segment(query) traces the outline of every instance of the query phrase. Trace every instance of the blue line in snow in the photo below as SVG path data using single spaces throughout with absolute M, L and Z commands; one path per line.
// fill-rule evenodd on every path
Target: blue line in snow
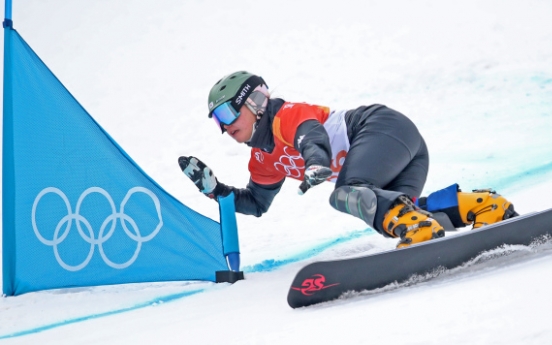
M 246 273 L 267 272 L 275 270 L 285 265 L 310 258 L 333 246 L 367 235 L 372 235 L 376 233 L 375 231 L 368 228 L 369 229 L 360 230 L 351 232 L 345 235 L 322 243 L 314 247 L 294 255 L 286 259 L 279 260 L 271 259 L 265 260 L 260 263 L 250 266 L 243 267 L 243 271 Z
M 156 305 L 156 304 L 169 302 L 203 292 L 208 288 L 204 288 L 202 289 L 194 290 L 182 292 L 161 297 L 129 307 L 96 314 L 89 315 L 66 320 L 34 328 L 0 336 L 0 340 L 3 339 L 12 338 L 37 333 L 62 326 L 98 318 L 122 313 L 147 307 Z
M 528 169 L 513 175 L 507 176 L 503 178 L 496 179 L 493 184 L 493 188 L 499 191 L 506 189 L 510 190 L 510 191 L 522 189 L 529 185 L 533 185 L 542 182 L 541 179 L 547 174 L 552 172 L 552 162 L 550 162 L 545 164 Z

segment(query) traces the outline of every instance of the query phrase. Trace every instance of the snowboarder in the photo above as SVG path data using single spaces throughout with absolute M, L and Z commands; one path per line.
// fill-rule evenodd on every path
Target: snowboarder
M 182 170 L 204 194 L 214 199 L 234 191 L 236 212 L 258 216 L 267 211 L 275 196 L 288 176 L 302 181 L 299 187 L 299 195 L 325 181 L 335 181 L 335 188 L 329 199 L 331 206 L 337 210 L 358 217 L 384 236 L 400 238 L 397 248 L 444 236 L 446 229 L 471 225 L 475 228 L 500 221 L 517 215 L 511 203 L 503 197 L 490 190 L 478 190 L 471 193 L 463 193 L 456 184 L 431 194 L 427 197 L 419 198 L 428 175 L 429 161 L 428 149 L 414 123 L 404 115 L 383 105 L 376 104 L 349 110 L 337 110 L 311 104 L 288 102 L 278 98 L 270 98 L 267 85 L 261 77 L 245 71 L 239 71 L 223 77 L 211 88 L 208 99 L 208 117 L 213 118 L 223 133 L 227 132 L 237 143 L 244 143 L 252 148 L 249 164 L 250 180 L 245 188 L 237 188 L 225 185 L 217 180 L 210 168 L 196 157 L 179 157 L 179 164 Z

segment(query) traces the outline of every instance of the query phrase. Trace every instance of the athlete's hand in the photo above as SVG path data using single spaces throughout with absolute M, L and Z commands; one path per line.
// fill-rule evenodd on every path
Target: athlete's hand
M 212 170 L 201 161 L 195 157 L 191 156 L 187 157 L 183 156 L 178 158 L 178 162 L 183 172 L 186 176 L 192 180 L 192 181 L 200 191 L 209 197 L 213 198 L 214 196 L 212 194 L 215 189 L 217 185 L 217 180 L 212 171 Z
M 318 165 L 311 165 L 305 170 L 303 182 L 300 184 L 298 192 L 302 196 L 306 191 L 312 187 L 322 183 L 323 182 L 332 175 L 332 171 L 330 168 Z

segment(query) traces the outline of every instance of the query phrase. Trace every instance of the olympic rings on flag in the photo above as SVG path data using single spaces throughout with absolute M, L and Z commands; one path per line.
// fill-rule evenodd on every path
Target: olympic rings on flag
M 114 202 L 109 193 L 100 187 L 90 187 L 82 193 L 77 202 L 74 214 L 67 196 L 60 189 L 53 187 L 47 187 L 38 194 L 34 201 L 32 211 L 32 227 L 39 241 L 48 246 L 52 246 L 55 258 L 61 267 L 69 271 L 78 271 L 87 266 L 93 256 L 96 244 L 104 262 L 112 268 L 121 269 L 127 268 L 135 262 L 141 249 L 142 243 L 152 240 L 159 232 L 163 224 L 160 202 L 156 195 L 148 189 L 141 187 L 134 187 L 129 190 L 120 205 L 120 211 L 116 209 Z M 51 240 L 44 238 L 39 231 L 36 220 L 36 213 L 38 205 L 42 197 L 49 193 L 53 193 L 59 196 L 63 201 L 68 213 L 58 222 Z M 144 193 L 152 199 L 157 213 L 158 221 L 156 228 L 147 236 L 142 236 L 139 227 L 131 217 L 125 214 L 125 206 L 134 193 Z M 117 226 L 118 219 L 124 231 L 129 238 L 137 243 L 137 247 L 130 259 L 123 263 L 116 263 L 109 259 L 104 251 L 103 244 L 111 238 Z M 81 207 L 85 198 L 92 193 L 98 193 L 104 196 L 107 200 L 111 209 L 111 214 L 106 217 L 99 230 L 98 238 L 95 238 L 93 229 L 89 221 L 80 214 Z M 77 265 L 70 265 L 64 262 L 59 253 L 58 246 L 66 239 L 71 229 L 74 220 L 78 233 L 90 246 L 87 256 L 83 262 Z M 127 223 L 131 225 L 132 231 L 127 227 Z M 83 230 L 83 224 L 86 231 Z

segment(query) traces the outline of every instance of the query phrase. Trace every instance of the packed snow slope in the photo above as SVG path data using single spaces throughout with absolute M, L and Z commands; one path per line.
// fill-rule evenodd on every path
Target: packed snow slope
M 539 0 L 393 1 L 374 0 L 314 1 L 205 1 L 149 0 L 125 1 L 13 0 L 14 27 L 87 110 L 152 178 L 187 206 L 218 220 L 218 205 L 203 196 L 179 170 L 176 159 L 182 155 L 195 155 L 211 166 L 220 181 L 240 187 L 247 183 L 249 150 L 218 131 L 213 121 L 207 118 L 207 94 L 213 84 L 224 75 L 241 69 L 262 75 L 274 96 L 344 109 L 379 102 L 404 113 L 415 121 L 430 147 L 431 165 L 425 194 L 457 182 L 465 190 L 490 187 L 507 196 L 521 213 L 552 208 L 552 24 L 552 2 Z M 318 185 L 303 196 L 297 195 L 298 181 L 288 180 L 267 214 L 260 218 L 238 215 L 243 266 L 247 279 L 233 285 L 190 282 L 152 283 L 54 290 L 0 299 L 0 343 L 11 344 L 369 344 L 552 344 L 552 284 L 552 252 L 550 242 L 534 247 L 510 247 L 497 250 L 465 266 L 412 286 L 390 287 L 376 293 L 355 294 L 333 302 L 297 310 L 288 307 L 285 296 L 295 272 L 307 262 L 373 253 L 393 248 L 396 242 L 369 231 L 361 221 L 335 211 L 327 204 L 332 184 Z

